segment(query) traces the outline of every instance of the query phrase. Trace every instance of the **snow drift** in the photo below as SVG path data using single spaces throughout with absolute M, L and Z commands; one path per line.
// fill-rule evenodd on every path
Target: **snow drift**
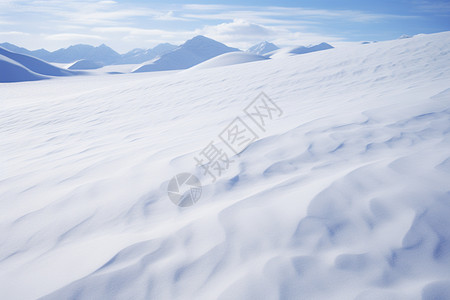
M 0 118 L 0 167 L 0 207 L 4 213 L 0 217 L 0 299 L 225 299 L 445 299 L 449 297 L 450 267 L 450 83 L 449 54 L 450 32 L 372 44 L 337 47 L 333 50 L 243 64 L 162 75 L 128 74 L 117 76 L 78 77 L 2 86 Z M 242 111 L 263 90 L 284 112 L 282 116 L 272 120 L 260 137 L 243 151 L 215 183 L 198 168 L 194 159 L 212 140 L 222 149 L 217 137 L 238 115 L 251 127 L 253 122 Z M 180 172 L 196 173 L 203 183 L 202 199 L 190 208 L 178 208 L 167 198 L 167 182 Z

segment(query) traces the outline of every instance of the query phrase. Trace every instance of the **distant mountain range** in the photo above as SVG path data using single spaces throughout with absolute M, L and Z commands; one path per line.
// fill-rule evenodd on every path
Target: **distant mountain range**
M 143 63 L 147 61 L 151 60 L 159 56 L 163 55 L 176 49 L 178 46 L 173 45 L 168 43 L 162 43 L 151 49 L 143 49 L 137 48 L 128 52 L 128 53 L 122 55 L 120 63 L 123 64 L 136 64 Z
M 177 48 L 177 46 L 167 43 L 160 44 L 152 49 L 135 49 L 127 53 L 121 55 L 109 47 L 103 44 L 97 47 L 81 44 L 71 46 L 67 48 L 62 48 L 52 52 L 42 49 L 32 51 L 9 43 L 2 43 L 0 46 L 15 53 L 23 54 L 35 57 L 49 62 L 62 63 L 72 63 L 79 60 L 88 60 L 102 65 L 121 64 L 139 64 L 147 61 L 171 51 Z
M 139 67 L 132 72 L 147 72 L 156 71 L 173 70 L 186 69 L 207 60 L 224 53 L 236 51 L 241 51 L 238 49 L 229 47 L 221 43 L 203 36 L 196 36 L 174 50 L 163 55 L 157 58 L 153 61 Z
M 4 69 L 11 70 L 13 75 L 12 81 L 33 80 L 47 78 L 51 76 L 64 76 L 76 74 L 72 70 L 90 70 L 100 68 L 105 65 L 130 64 L 142 64 L 132 72 L 147 72 L 186 69 L 221 55 L 231 52 L 237 53 L 223 56 L 209 63 L 202 66 L 202 68 L 207 68 L 254 61 L 265 59 L 285 49 L 280 49 L 275 45 L 266 41 L 260 43 L 248 49 L 246 53 L 236 48 L 229 47 L 224 44 L 203 36 L 197 36 L 178 46 L 167 43 L 160 44 L 152 49 L 136 49 L 124 54 L 120 54 L 104 44 L 96 47 L 82 44 L 75 45 L 57 50 L 52 52 L 42 49 L 32 51 L 9 43 L 0 43 L 0 63 Z M 291 49 L 287 54 L 301 54 L 334 48 L 325 42 L 317 45 L 305 47 L 303 46 Z M 65 63 L 70 64 L 64 69 L 58 68 L 46 62 Z M 9 81 L 5 76 L 4 81 Z M 15 74 L 20 74 L 15 78 Z

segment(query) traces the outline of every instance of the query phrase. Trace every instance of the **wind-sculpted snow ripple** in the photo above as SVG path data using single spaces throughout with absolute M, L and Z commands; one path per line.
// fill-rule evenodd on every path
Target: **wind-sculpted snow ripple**
M 448 51 L 449 32 L 367 45 L 361 45 L 224 67 L 160 75 L 132 74 L 117 76 L 97 76 L 95 81 L 77 77 L 2 86 L 0 118 L 0 168 L 0 208 L 0 299 L 407 299 L 431 299 L 449 296 L 450 262 L 450 203 L 450 76 Z M 283 109 L 284 115 L 238 156 L 233 156 L 234 163 L 215 183 L 196 168 L 195 155 L 221 132 L 261 90 L 265 92 Z M 188 209 L 175 206 L 167 196 L 167 184 L 173 176 L 183 172 L 195 173 L 202 181 L 202 198 Z

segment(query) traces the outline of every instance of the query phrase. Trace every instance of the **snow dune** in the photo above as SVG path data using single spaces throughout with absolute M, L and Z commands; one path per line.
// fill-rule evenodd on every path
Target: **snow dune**
M 78 77 L 1 86 L 0 141 L 0 190 L 0 227 L 0 299 L 218 299 L 448 299 L 450 278 L 450 87 L 449 49 L 450 32 L 356 46 L 243 64 L 147 77 L 148 74 L 126 74 L 118 76 Z M 263 90 L 285 113 L 269 123 L 265 132 L 239 156 L 215 184 L 197 168 L 193 158 L 237 116 L 252 124 L 242 111 Z M 168 181 L 175 175 L 183 172 L 197 173 L 203 184 L 202 198 L 191 208 L 179 208 L 169 200 L 166 191 Z

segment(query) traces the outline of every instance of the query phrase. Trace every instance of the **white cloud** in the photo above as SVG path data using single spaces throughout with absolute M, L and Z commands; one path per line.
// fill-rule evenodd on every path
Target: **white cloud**
M 418 9 L 422 12 L 433 13 L 445 14 L 449 14 L 450 12 L 450 2 L 446 1 L 438 0 L 431 1 L 427 0 L 424 0 L 420 1 L 414 1 L 414 3 Z
M 104 38 L 97 35 L 84 34 L 72 33 L 61 33 L 57 34 L 47 35 L 45 38 L 49 40 L 71 41 L 82 40 L 88 39 L 91 40 L 104 40 Z
M 294 27 L 295 31 L 290 26 L 267 26 L 250 22 L 242 19 L 236 19 L 231 22 L 223 23 L 213 26 L 206 26 L 201 29 L 195 31 L 196 34 L 201 34 L 241 49 L 245 49 L 261 41 L 266 40 L 277 43 L 282 46 L 307 45 L 313 43 L 328 42 L 342 40 L 338 37 L 330 36 L 298 31 L 301 27 Z
M 230 5 L 210 4 L 185 4 L 187 5 L 183 5 L 183 9 L 188 10 L 207 11 L 217 10 L 221 10 L 238 9 L 243 8 L 243 6 L 235 5 Z
M 121 34 L 125 36 L 150 37 L 180 37 L 188 35 L 193 34 L 193 31 L 175 31 L 156 29 L 146 29 L 135 27 L 96 27 L 92 29 L 93 32 L 102 33 L 116 33 Z
M 378 14 L 368 13 L 356 10 L 337 10 L 313 9 L 298 7 L 281 7 L 277 6 L 265 7 L 259 7 L 227 5 L 187 5 L 183 6 L 188 10 L 184 16 L 196 19 L 217 20 L 228 20 L 236 18 L 244 18 L 256 22 L 260 22 L 261 20 L 278 22 L 282 18 L 295 18 L 297 23 L 308 22 L 326 19 L 341 19 L 346 21 L 361 22 L 366 22 L 383 19 L 396 18 L 403 18 L 406 16 L 389 14 Z M 298 19 L 302 16 L 302 20 Z
M 98 4 L 105 5 L 117 4 L 118 3 L 117 1 L 109 0 L 102 0 L 104 1 L 99 1 Z
M 9 36 L 25 36 L 30 35 L 29 33 L 14 31 L 9 31 L 5 32 L 0 32 L 0 35 Z
M 149 10 L 128 9 L 126 10 L 96 11 L 92 11 L 79 14 L 72 14 L 67 16 L 69 21 L 78 24 L 106 24 L 104 25 L 113 24 L 121 24 L 125 20 L 129 18 L 139 17 L 146 16 L 150 16 L 156 12 Z
M 109 0 L 33 0 L 29 1 L 19 0 L 0 0 L 0 25 L 2 17 L 7 20 L 20 20 L 19 25 L 4 24 L 2 32 L 28 32 L 32 36 L 21 39 L 31 47 L 66 47 L 69 43 L 101 40 L 119 51 L 126 51 L 134 47 L 150 47 L 155 45 L 140 45 L 144 42 L 163 41 L 179 44 L 196 35 L 202 34 L 235 47 L 245 48 L 263 40 L 267 40 L 278 43 L 282 46 L 313 43 L 320 41 L 337 41 L 339 37 L 320 33 L 328 21 L 351 22 L 371 22 L 391 18 L 400 18 L 404 16 L 369 13 L 351 10 L 339 10 L 311 9 L 299 7 L 275 7 L 212 4 L 160 5 L 158 9 L 146 2 L 128 2 Z M 8 40 L 20 40 L 20 35 L 10 34 Z M 46 39 L 45 45 L 37 39 Z
M 175 15 L 174 11 L 170 11 L 166 12 L 163 12 L 158 15 L 155 16 L 156 21 L 157 20 L 170 21 L 190 21 L 190 19 L 182 17 L 175 16 Z
M 275 32 L 268 27 L 249 22 L 245 20 L 241 19 L 236 19 L 229 23 L 223 23 L 218 25 L 212 26 L 206 26 L 202 29 L 198 31 L 200 33 L 213 36 L 239 36 L 246 37 L 250 36 L 257 37 L 264 37 L 272 35 Z

